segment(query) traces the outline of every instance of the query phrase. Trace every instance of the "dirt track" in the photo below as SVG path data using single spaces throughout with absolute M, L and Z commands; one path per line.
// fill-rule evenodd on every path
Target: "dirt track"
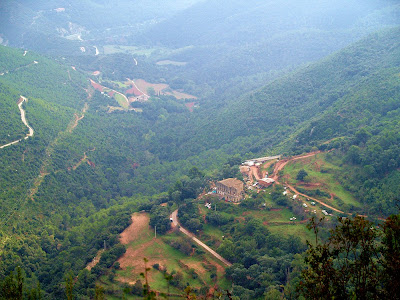
M 271 178 L 274 179 L 277 184 L 282 184 L 277 180 L 279 179 L 278 174 L 286 165 L 288 163 L 292 161 L 303 159 L 314 156 L 322 152 L 320 151 L 316 151 L 304 155 L 298 156 L 293 157 L 289 159 L 285 159 L 280 161 L 275 165 L 274 172 Z M 294 193 L 310 199 L 321 204 L 322 205 L 330 209 L 339 213 L 344 213 L 344 212 L 331 206 L 328 204 L 322 201 L 299 192 L 292 186 L 287 184 L 288 188 Z
M 321 204 L 322 205 L 330 209 L 339 213 L 344 213 L 344 212 L 329 205 L 322 201 L 312 197 L 306 195 L 299 192 L 293 187 L 291 185 L 287 185 L 289 189 L 293 191 L 295 193 L 299 195 L 303 196 Z
M 306 158 L 314 156 L 322 152 L 320 151 L 315 151 L 317 152 L 312 152 L 304 155 L 298 156 L 293 157 L 289 159 L 283 159 L 276 163 L 273 174 L 271 177 L 271 178 L 275 180 L 277 184 L 280 184 L 278 180 L 278 172 L 282 170 L 286 165 L 288 163 L 292 161 Z
M 20 96 L 18 103 L 18 105 L 21 115 L 21 119 L 25 126 L 28 127 L 29 131 L 29 133 L 22 139 L 17 140 L 4 145 L 0 146 L 0 149 L 13 145 L 18 143 L 24 139 L 28 139 L 28 138 L 33 136 L 34 135 L 34 131 L 32 127 L 30 127 L 26 119 L 26 115 L 25 111 L 22 107 L 23 102 L 26 102 L 27 100 L 24 96 Z
M 180 225 L 177 218 L 178 210 L 175 210 L 171 215 L 170 217 L 172 218 L 174 227 L 175 226 L 179 226 L 179 230 L 186 235 L 192 239 L 199 245 L 216 258 L 228 266 L 232 266 L 232 264 L 205 244 L 195 237 L 196 236 L 184 228 L 180 226 Z

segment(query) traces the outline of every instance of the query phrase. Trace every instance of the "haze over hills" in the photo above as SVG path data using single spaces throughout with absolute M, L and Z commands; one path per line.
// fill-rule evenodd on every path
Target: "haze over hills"
M 134 32 L 142 30 L 152 24 L 169 17 L 178 11 L 186 8 L 198 0 L 162 1 L 137 1 L 133 3 L 129 1 L 50 1 L 11 1 L 5 0 L 0 5 L 2 15 L 0 35 L 4 44 L 28 48 L 55 55 L 64 55 L 68 53 L 63 47 L 76 54 L 80 54 L 79 47 L 83 44 L 78 42 L 84 40 L 101 40 L 109 38 L 118 40 L 123 38 L 129 32 Z M 90 45 L 85 42 L 85 46 Z
M 153 26 L 142 35 L 134 40 L 136 43 L 146 41 L 151 45 L 161 45 L 176 48 L 183 48 L 183 52 L 170 56 L 175 60 L 188 62 L 187 66 L 190 78 L 194 80 L 204 80 L 208 82 L 224 80 L 238 76 L 242 77 L 256 74 L 276 71 L 297 66 L 303 63 L 317 60 L 344 47 L 365 35 L 383 27 L 396 25 L 399 21 L 399 5 L 394 1 L 256 1 L 231 1 L 228 6 L 222 1 L 211 0 L 199 3 L 179 13 L 174 17 Z
M 230 1 L 136 1 L 60 1 L 2 1 L 0 11 L 5 17 L 0 20 L 1 39 L 10 46 L 0 46 L 0 148 L 0 199 L 0 298 L 13 288 L 13 272 L 20 265 L 25 273 L 25 297 L 30 291 L 33 299 L 40 298 L 37 283 L 47 299 L 64 299 L 69 283 L 78 299 L 94 298 L 101 285 L 109 297 L 134 297 L 142 292 L 140 285 L 123 285 L 121 277 L 137 284 L 139 266 L 120 267 L 117 261 L 125 251 L 140 244 L 140 255 L 151 255 L 161 250 L 168 254 L 152 267 L 151 286 L 166 292 L 164 276 L 170 274 L 174 293 L 181 293 L 189 282 L 197 294 L 208 293 L 200 287 L 207 285 L 228 289 L 234 283 L 233 294 L 241 299 L 261 299 L 276 292 L 292 298 L 305 265 L 300 254 L 306 249 L 305 240 L 310 238 L 304 225 L 311 212 L 305 212 L 302 203 L 288 200 L 279 184 L 259 193 L 248 190 L 248 196 L 239 206 L 213 199 L 209 183 L 231 177 L 241 177 L 238 164 L 253 157 L 282 154 L 288 166 L 274 175 L 306 194 L 330 205 L 343 216 L 359 213 L 377 221 L 397 212 L 400 169 L 400 51 L 399 4 L 395 1 Z M 175 232 L 166 233 L 170 227 L 170 213 L 178 208 L 181 222 L 212 248 L 235 264 L 230 267 L 222 266 L 201 249 Z M 130 224 L 132 212 L 147 211 L 143 218 L 152 226 L 141 239 L 122 245 L 118 236 Z M 24 139 L 28 132 L 18 105 L 23 99 L 22 108 L 35 134 Z M 303 154 L 314 156 L 319 149 L 322 153 L 300 162 L 290 161 L 290 157 Z M 294 180 L 299 169 L 308 170 L 307 180 Z M 273 174 L 275 161 L 262 170 Z M 204 208 L 204 201 L 210 202 L 218 212 Z M 151 240 L 155 225 L 161 237 Z M 86 268 L 96 255 L 99 264 Z M 341 189 L 333 189 L 327 181 L 334 181 Z M 329 218 L 328 226 L 335 227 L 335 217 Z M 321 235 L 328 237 L 324 227 Z

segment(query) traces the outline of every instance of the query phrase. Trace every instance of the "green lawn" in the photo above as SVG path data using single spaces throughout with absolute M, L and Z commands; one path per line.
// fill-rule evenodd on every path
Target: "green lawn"
M 114 96 L 115 100 L 116 99 L 120 106 L 124 108 L 124 109 L 128 109 L 129 107 L 129 103 L 127 102 L 125 97 L 118 93 L 115 93 Z
M 302 224 L 296 223 L 293 225 L 276 225 L 268 226 L 269 231 L 273 234 L 284 235 L 288 236 L 289 235 L 298 236 L 304 242 L 307 240 L 314 243 L 315 239 L 314 234 L 306 228 L 306 224 Z

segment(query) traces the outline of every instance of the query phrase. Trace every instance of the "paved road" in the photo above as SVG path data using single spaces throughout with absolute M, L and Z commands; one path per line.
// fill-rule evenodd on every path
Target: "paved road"
M 181 226 L 177 218 L 178 210 L 176 210 L 171 214 L 172 222 L 174 227 L 178 226 L 179 230 L 186 235 L 192 239 L 199 245 L 227 266 L 232 266 L 232 264 L 205 244 L 195 237 L 195 235 L 187 230 Z

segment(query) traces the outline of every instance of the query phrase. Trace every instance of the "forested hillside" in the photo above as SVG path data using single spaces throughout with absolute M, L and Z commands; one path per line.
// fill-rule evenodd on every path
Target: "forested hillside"
M 348 45 L 361 37 L 378 29 L 399 24 L 400 7 L 397 2 L 372 0 L 364 1 L 294 1 L 290 0 L 280 1 L 231 1 L 229 7 L 222 1 L 210 0 L 201 2 L 181 12 L 175 17 L 155 25 L 138 38 L 134 39 L 136 43 L 146 41 L 151 45 L 161 45 L 173 48 L 182 48 L 182 50 L 168 57 L 173 60 L 189 62 L 186 67 L 189 78 L 198 82 L 214 82 L 222 88 L 229 89 L 223 82 L 232 79 L 237 79 L 256 74 L 263 75 L 264 79 L 273 77 L 274 73 L 285 69 L 292 68 L 311 61 L 315 61 Z
M 318 63 L 310 65 L 273 82 L 253 93 L 240 97 L 227 109 L 217 110 L 218 105 L 203 105 L 192 118 L 192 125 L 177 133 L 169 139 L 169 143 L 174 144 L 185 145 L 186 152 L 197 153 L 208 148 L 218 148 L 228 144 L 241 148 L 244 154 L 246 144 L 247 152 L 258 152 L 262 149 L 270 149 L 316 119 L 327 120 L 321 114 L 330 111 L 335 111 L 335 117 L 340 118 L 337 114 L 338 110 L 354 111 L 345 122 L 340 124 L 344 128 L 348 120 L 349 126 L 356 126 L 344 130 L 353 132 L 363 125 L 352 123 L 364 119 L 356 117 L 355 101 L 370 108 L 378 109 L 376 105 L 380 105 L 384 109 L 396 109 L 396 105 L 397 89 L 397 76 L 399 65 L 398 57 L 399 45 L 399 29 L 393 29 L 373 35 Z M 342 134 L 342 128 L 334 127 L 326 135 L 321 134 L 326 140 Z M 371 82 L 377 85 L 388 87 L 387 89 L 375 89 L 373 93 L 367 93 L 372 89 Z M 184 153 L 168 153 L 164 156 L 176 159 L 176 155 L 184 155 Z M 315 139 L 317 134 L 321 129 L 317 127 L 309 139 Z M 286 143 L 280 150 L 289 150 L 290 143 Z M 165 132 L 164 134 L 157 134 L 155 138 L 169 134 Z M 166 149 L 174 151 L 175 147 L 170 147 Z M 304 144 L 303 138 L 297 143 Z M 382 103 L 382 97 L 388 100 Z M 304 135 L 310 132 L 307 128 Z M 361 114 L 369 112 L 363 110 Z M 378 119 L 383 116 L 377 114 Z M 394 107 L 388 104 L 393 102 Z
M 6 290 L 14 279 L 8 276 L 20 266 L 26 279 L 26 294 L 30 289 L 35 300 L 40 289 L 45 298 L 62 299 L 71 283 L 78 298 L 86 299 L 95 297 L 95 282 L 100 276 L 114 274 L 119 266 L 114 263 L 126 250 L 117 237 L 129 225 L 131 213 L 142 209 L 150 212 L 150 225 L 159 225 L 160 234 L 168 230 L 171 208 L 181 206 L 183 223 L 194 231 L 202 230 L 207 221 L 219 228 L 211 240 L 235 265 L 227 270 L 227 276 L 235 282 L 237 295 L 262 297 L 271 287 L 285 284 L 294 292 L 294 284 L 289 284 L 289 274 L 305 247 L 299 238 L 276 238 L 279 234 L 265 231 L 267 220 L 256 220 L 262 204 L 277 203 L 286 221 L 292 213 L 281 188 L 263 196 L 253 192 L 236 210 L 228 202 L 221 206 L 221 211 L 197 216 L 195 212 L 205 208 L 191 202 L 213 181 L 237 176 L 240 162 L 255 156 L 282 154 L 286 157 L 316 150 L 330 150 L 324 157 L 335 169 L 338 181 L 359 205 L 355 211 L 377 218 L 397 212 L 400 169 L 400 49 L 399 6 L 395 1 L 341 1 L 332 6 L 326 2 L 288 1 L 294 8 L 289 12 L 275 1 L 236 1 L 228 8 L 220 1 L 179 0 L 173 8 L 161 0 L 155 3 L 120 1 L 117 6 L 111 1 L 3 1 L 0 6 L 6 17 L 0 21 L 2 40 L 29 50 L 0 47 L 0 292 Z M 134 101 L 121 110 L 115 98 L 94 88 L 97 81 L 121 91 L 132 88 L 126 82 L 126 77 L 147 79 L 170 84 L 174 90 L 194 92 L 198 97 L 188 110 L 187 101 L 153 92 L 146 101 Z M 91 50 L 84 53 L 79 47 L 93 48 L 92 42 L 131 44 L 139 39 L 149 53 L 135 56 L 114 45 L 117 52 L 109 55 Z M 105 250 L 98 266 L 90 270 L 84 268 L 104 246 Z M 115 22 L 111 21 L 126 9 L 134 15 L 137 8 L 144 13 L 131 21 L 130 13 Z M 27 138 L 28 129 L 22 120 L 23 111 L 34 133 Z M 55 55 L 52 59 L 35 53 L 31 48 Z M 373 33 L 346 47 L 358 38 L 383 27 L 390 27 Z M 248 283 L 247 277 L 257 278 L 261 282 Z M 95 24 L 96 15 L 108 15 Z M 109 36 L 99 38 L 110 25 Z M 123 26 L 140 30 L 134 34 Z M 166 64 L 155 64 L 165 58 Z
M 256 92 L 240 98 L 227 109 L 216 113 L 215 106 L 203 106 L 193 118 L 193 124 L 173 136 L 167 131 L 155 135 L 155 139 L 168 135 L 170 139 L 163 139 L 163 146 L 167 142 L 170 147 L 157 148 L 164 159 L 184 158 L 185 153 L 200 153 L 209 149 L 218 149 L 222 152 L 246 154 L 267 151 L 295 154 L 310 150 L 314 147 L 326 148 L 325 142 L 335 138 L 342 138 L 328 147 L 341 147 L 343 156 L 350 151 L 345 162 L 361 166 L 364 170 L 353 174 L 351 181 L 343 181 L 359 198 L 375 207 L 374 212 L 395 213 L 395 191 L 388 187 L 391 176 L 397 176 L 398 160 L 398 124 L 400 56 L 399 28 L 375 34 L 316 64 L 309 66 L 275 81 Z M 175 145 L 182 145 L 186 152 L 176 151 Z M 160 142 L 152 144 L 159 147 Z M 384 179 L 392 171 L 392 175 Z M 365 137 L 361 138 L 363 130 Z
M 81 270 L 82 289 L 79 293 L 93 296 L 95 279 L 122 253 L 123 247 L 118 246 L 118 234 L 128 225 L 130 213 L 138 209 L 139 204 L 146 201 L 151 195 L 165 191 L 195 164 L 204 167 L 212 162 L 223 160 L 228 154 L 210 160 L 204 159 L 200 163 L 196 157 L 184 161 L 170 162 L 161 161 L 157 152 L 148 151 L 155 129 L 181 117 L 189 119 L 190 113 L 183 103 L 173 98 L 154 99 L 143 105 L 143 113 L 128 111 L 108 113 L 103 108 L 114 104 L 114 100 L 93 89 L 84 74 L 70 66 L 64 65 L 34 53 L 3 47 L 0 48 L 2 59 L 2 74 L 0 80 L 2 95 L 2 115 L 10 117 L 2 120 L 2 133 L 5 143 L 24 136 L 26 132 L 19 113 L 17 103 L 21 95 L 29 100 L 24 104 L 27 120 L 34 130 L 34 136 L 0 149 L 1 176 L 0 275 L 3 279 L 18 266 L 22 267 L 27 279 L 26 288 L 36 287 L 39 280 L 44 293 L 57 300 L 65 294 L 64 286 L 59 284 L 70 274 L 78 274 Z M 98 274 L 83 270 L 105 243 L 110 251 L 106 265 L 96 269 Z
M 67 1 L 63 0 L 41 1 L 11 1 L 7 0 L 0 3 L 0 8 L 2 15 L 0 22 L 0 31 L 1 43 L 18 47 L 22 47 L 54 55 L 83 54 L 79 49 L 80 46 L 90 47 L 91 54 L 96 54 L 89 43 L 82 40 L 104 39 L 108 38 L 120 42 L 130 32 L 142 31 L 150 25 L 173 15 L 177 12 L 188 7 L 198 0 L 185 0 L 173 1 L 134 1 L 119 1 L 115 3 L 111 1 Z

